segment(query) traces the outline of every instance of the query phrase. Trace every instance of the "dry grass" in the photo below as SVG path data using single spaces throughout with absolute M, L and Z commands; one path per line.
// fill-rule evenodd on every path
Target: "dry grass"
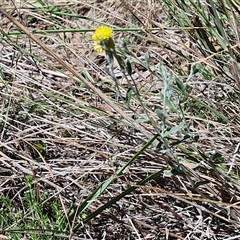
M 60 233 L 53 234 L 39 229 L 35 229 L 41 239 L 227 239 L 235 239 L 239 233 L 239 159 L 240 136 L 238 64 L 234 63 L 227 70 L 224 64 L 230 66 L 231 58 L 223 53 L 222 61 L 204 55 L 201 49 L 201 43 L 192 29 L 184 29 L 169 13 L 166 2 L 155 1 L 107 1 L 71 1 L 71 5 L 64 1 L 54 1 L 47 3 L 58 8 L 50 10 L 33 1 L 18 2 L 4 1 L 1 7 L 29 30 L 85 29 L 92 30 L 102 22 L 118 28 L 133 28 L 127 31 L 115 30 L 114 40 L 122 51 L 121 56 L 129 58 L 133 69 L 132 81 L 141 94 L 141 101 L 136 97 L 132 97 L 128 108 L 124 102 L 129 91 L 129 79 L 126 79 L 117 62 L 114 62 L 114 70 L 120 93 L 116 88 L 116 82 L 105 67 L 107 63 L 105 54 L 98 55 L 92 51 L 91 40 L 92 32 L 40 33 L 35 35 L 47 49 L 52 51 L 67 64 L 70 70 L 25 34 L 10 34 L 19 30 L 13 22 L 1 13 L 1 46 L 0 65 L 1 113 L 0 174 L 1 194 L 10 198 L 14 212 L 22 211 L 25 218 L 29 218 L 29 213 L 23 203 L 26 189 L 25 177 L 30 175 L 33 179 L 36 201 L 41 203 L 45 212 L 52 218 L 50 208 L 51 202 L 58 201 L 61 205 L 61 210 L 70 225 Z M 142 149 L 143 145 L 155 134 L 164 135 L 153 142 L 120 176 L 116 177 L 106 190 L 82 213 L 73 217 L 67 212 L 70 208 L 78 214 L 77 209 L 92 192 Z M 85 218 L 109 201 L 151 174 L 161 170 L 158 176 L 123 197 L 86 223 Z M 10 226 L 2 226 L 2 234 L 8 239 L 8 231 L 20 224 L 18 221 Z M 21 236 L 31 239 L 24 229 L 20 228 Z M 82 82 L 88 82 L 101 91 L 97 92 Z M 127 49 L 120 42 L 127 39 Z M 238 42 L 235 38 L 231 40 L 232 47 Z M 41 200 L 41 193 L 46 193 L 46 199 Z M 107 97 L 110 105 L 103 101 L 103 96 Z M 132 56 L 126 53 L 129 48 Z M 200 60 L 202 64 L 193 65 Z M 148 51 L 150 60 L 145 56 Z

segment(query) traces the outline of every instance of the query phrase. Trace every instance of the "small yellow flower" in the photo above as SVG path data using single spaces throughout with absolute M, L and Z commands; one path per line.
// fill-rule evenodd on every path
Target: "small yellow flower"
M 93 48 L 96 52 L 101 53 L 103 50 L 104 46 L 109 49 L 113 49 L 114 47 L 114 43 L 112 38 L 113 36 L 113 30 L 109 27 L 105 26 L 101 26 L 97 28 L 92 36 L 93 44 Z
M 101 53 L 103 50 L 101 45 L 100 42 L 94 42 L 93 45 L 94 52 L 95 50 L 97 53 Z
M 92 40 L 95 41 L 110 40 L 108 39 L 112 38 L 113 34 L 113 32 L 111 28 L 106 26 L 102 26 L 98 27 L 95 31 L 95 32 L 92 37 Z

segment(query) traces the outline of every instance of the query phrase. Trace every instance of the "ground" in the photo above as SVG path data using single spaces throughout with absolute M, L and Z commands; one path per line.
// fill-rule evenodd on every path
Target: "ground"
M 33 191 L 34 201 L 38 202 L 51 225 L 55 218 L 51 203 L 59 202 L 61 212 L 67 221 L 66 227 L 59 233 L 37 226 L 35 230 L 39 237 L 31 238 L 22 225 L 23 220 L 15 221 L 8 225 L 1 222 L 3 236 L 8 239 L 84 239 L 238 239 L 239 231 L 239 153 L 240 139 L 238 58 L 239 49 L 232 22 L 224 18 L 222 23 L 231 47 L 225 49 L 224 33 L 220 38 L 210 27 L 206 29 L 203 15 L 197 16 L 197 11 L 187 18 L 187 11 L 197 10 L 191 5 L 183 11 L 185 5 L 172 1 L 70 1 L 54 1 L 2 1 L 1 12 L 1 53 L 0 66 L 1 114 L 0 173 L 1 195 L 10 198 L 11 212 L 22 213 L 24 219 L 31 219 L 31 215 L 25 204 L 28 185 L 26 179 L 31 175 L 30 186 Z M 113 28 L 116 54 L 107 49 L 99 54 L 92 50 L 92 35 L 95 29 L 102 24 Z M 22 238 L 8 238 L 10 229 L 18 229 Z M 202 9 L 210 14 L 211 10 L 207 3 L 202 3 Z M 218 11 L 221 6 L 219 1 L 210 1 Z M 238 11 L 233 7 L 230 13 L 239 19 Z M 8 211 L 1 202 L 1 212 Z

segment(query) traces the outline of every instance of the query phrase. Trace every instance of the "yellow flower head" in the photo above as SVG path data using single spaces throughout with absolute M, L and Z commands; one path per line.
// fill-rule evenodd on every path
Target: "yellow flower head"
M 113 30 L 109 27 L 105 26 L 101 26 L 97 28 L 92 36 L 92 40 L 94 41 L 93 46 L 93 48 L 96 52 L 101 53 L 103 50 L 104 46 L 108 48 L 109 49 L 113 49 L 114 47 L 114 43 L 112 38 L 113 36 Z
M 95 31 L 95 32 L 92 37 L 92 40 L 95 41 L 110 40 L 108 39 L 112 38 L 113 32 L 111 28 L 106 26 L 102 26 L 98 27 Z

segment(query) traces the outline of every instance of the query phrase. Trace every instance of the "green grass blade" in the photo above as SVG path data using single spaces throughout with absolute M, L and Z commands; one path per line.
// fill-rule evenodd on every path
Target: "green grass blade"
M 86 209 L 90 206 L 92 202 L 98 198 L 107 188 L 115 179 L 123 173 L 125 169 L 131 165 L 139 156 L 140 155 L 156 140 L 158 136 L 156 135 L 146 143 L 130 160 L 113 175 L 111 176 L 99 186 L 96 190 L 91 193 L 81 205 L 77 208 L 76 212 L 72 213 L 69 217 L 70 221 L 71 220 L 75 217 L 74 216 L 80 215 L 81 216 Z

